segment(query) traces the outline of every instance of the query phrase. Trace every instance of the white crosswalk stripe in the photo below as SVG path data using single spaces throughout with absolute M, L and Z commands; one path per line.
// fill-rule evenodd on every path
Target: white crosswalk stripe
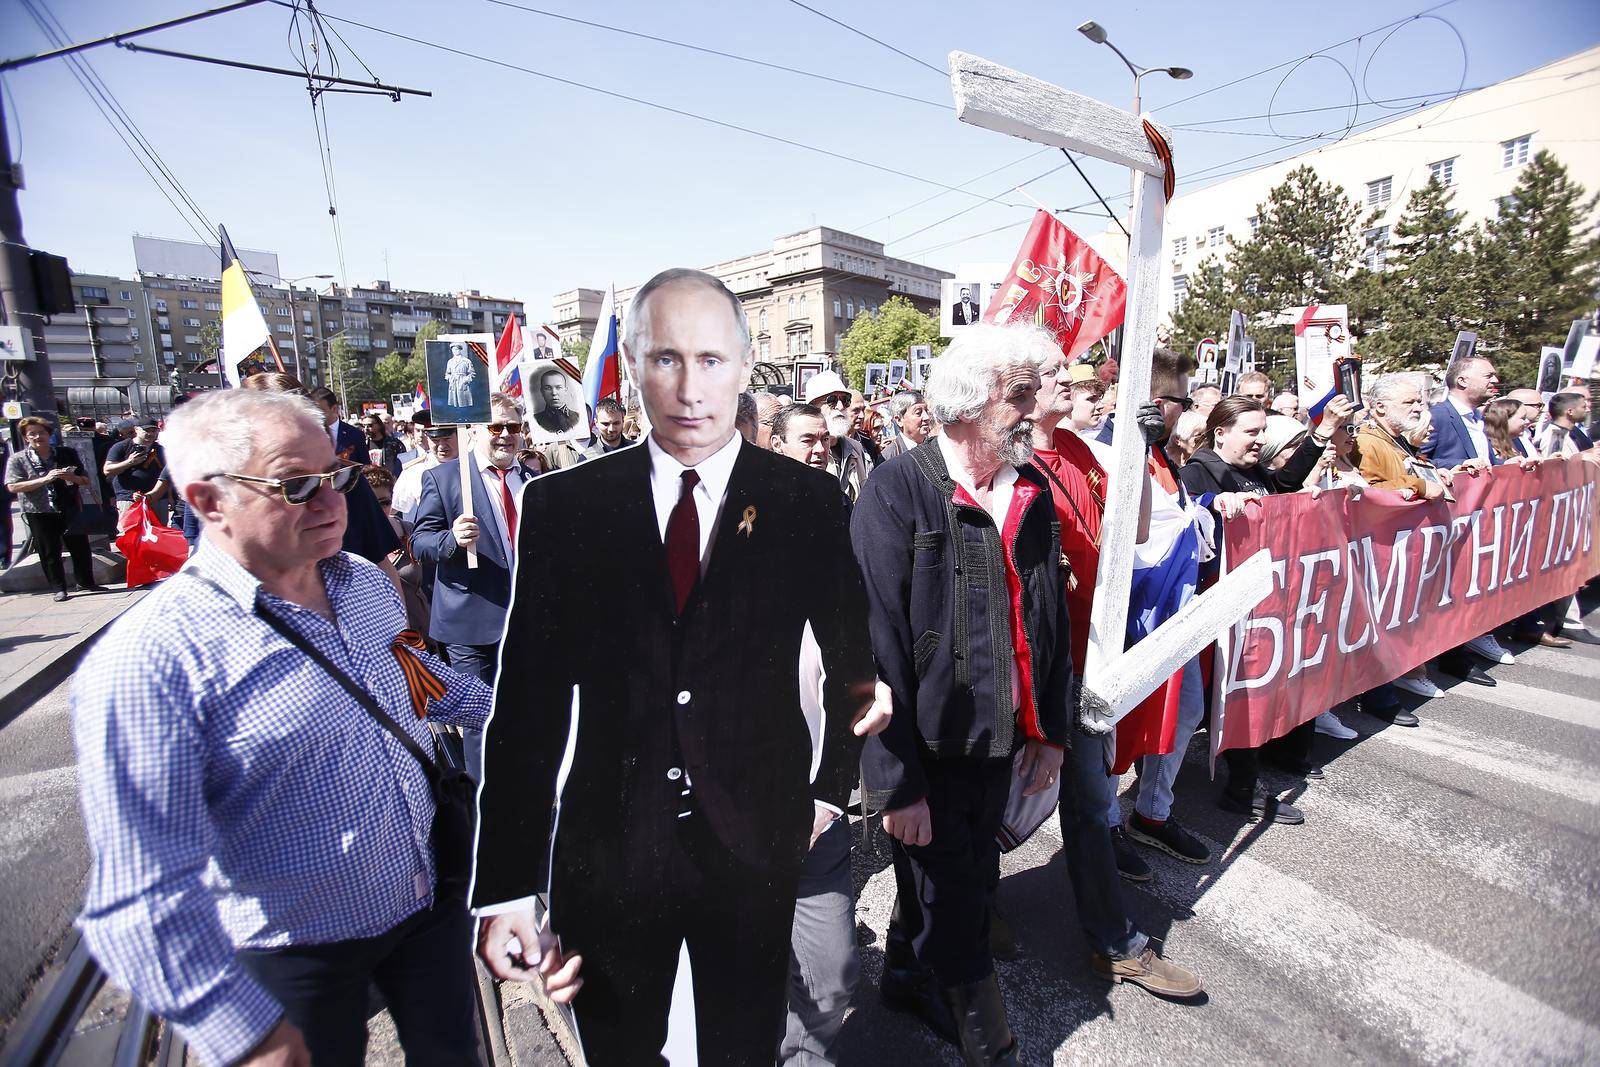
M 1498 687 L 1456 686 L 1442 701 L 1405 698 L 1423 720 L 1420 728 L 1397 728 L 1356 712 L 1343 717 L 1363 735 L 1352 743 L 1317 739 L 1328 778 L 1307 784 L 1276 774 L 1264 778 L 1305 810 L 1303 827 L 1246 825 L 1214 805 L 1226 770 L 1210 781 L 1202 736 L 1189 751 L 1173 814 L 1216 851 L 1211 864 L 1196 868 L 1141 849 L 1156 876 L 1149 884 L 1123 884 L 1125 902 L 1139 924 L 1164 941 L 1163 954 L 1200 972 L 1208 991 L 1201 1005 L 1165 1002 L 1125 985 L 1110 989 L 1090 973 L 1054 820 L 1002 862 L 1001 900 L 1024 953 L 1021 959 L 996 965 L 1025 1062 L 1081 1063 L 1138 1059 L 1158 1063 L 1593 1063 L 1600 1053 L 1600 902 L 1600 690 L 1600 646 L 1580 644 L 1572 650 L 1528 649 L 1511 665 L 1490 667 Z M 841 1063 L 960 1062 L 917 1021 L 882 1009 L 874 989 L 895 888 L 886 856 L 857 853 L 858 919 L 864 944 L 862 983 L 842 1041 Z

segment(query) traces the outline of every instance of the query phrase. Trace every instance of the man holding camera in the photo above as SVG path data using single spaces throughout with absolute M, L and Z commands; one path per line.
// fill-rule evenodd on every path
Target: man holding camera
M 125 513 L 141 495 L 157 499 L 165 489 L 160 477 L 167 464 L 164 451 L 158 443 L 159 425 L 153 417 L 146 417 L 135 422 L 135 437 L 112 444 L 102 470 L 111 480 L 118 515 Z

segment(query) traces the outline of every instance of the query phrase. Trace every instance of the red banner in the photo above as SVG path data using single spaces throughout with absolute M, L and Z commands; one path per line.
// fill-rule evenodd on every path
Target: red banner
M 1216 679 L 1222 695 L 1220 724 L 1214 721 L 1214 752 L 1258 745 L 1321 713 L 1493 628 L 1572 593 L 1600 571 L 1600 547 L 1595 536 L 1600 466 L 1588 458 L 1547 462 L 1532 470 L 1507 465 L 1454 480 L 1455 502 L 1410 502 L 1394 491 L 1369 489 L 1356 498 L 1345 492 L 1273 496 L 1225 524 L 1225 560 L 1242 560 L 1265 548 L 1274 561 L 1274 591 L 1220 642 Z

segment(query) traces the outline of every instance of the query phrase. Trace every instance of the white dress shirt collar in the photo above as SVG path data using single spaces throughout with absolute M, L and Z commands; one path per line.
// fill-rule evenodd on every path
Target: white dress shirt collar
M 986 510 L 994 521 L 997 528 L 1003 528 L 1010 504 L 1018 474 L 1015 466 L 1002 462 L 992 479 L 989 495 L 989 504 Z M 948 435 L 941 432 L 936 439 L 951 477 L 976 501 L 982 499 L 972 475 L 965 467 Z
M 701 557 L 703 562 L 724 501 L 731 476 L 744 437 L 736 431 L 725 444 L 714 453 L 693 467 L 700 479 L 695 491 L 695 498 L 700 521 Z M 658 530 L 664 541 L 667 523 L 680 495 L 682 472 L 689 468 L 662 449 L 652 432 L 646 439 L 651 465 L 650 477 L 652 498 L 658 522 Z

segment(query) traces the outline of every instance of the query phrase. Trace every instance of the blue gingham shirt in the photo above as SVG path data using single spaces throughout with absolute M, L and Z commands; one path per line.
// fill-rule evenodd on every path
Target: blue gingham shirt
M 282 1015 L 278 1003 L 235 964 L 234 949 L 322 943 L 377 936 L 432 903 L 432 793 L 417 760 L 326 672 L 253 612 L 258 597 L 373 696 L 426 751 L 433 751 L 430 731 L 416 715 L 390 643 L 406 625 L 404 608 L 389 578 L 366 560 L 343 552 L 319 564 L 335 621 L 270 595 L 227 553 L 204 538 L 184 570 L 202 573 L 215 587 L 180 572 L 121 617 L 94 646 L 73 680 L 73 714 L 84 815 L 93 861 L 80 926 L 93 954 L 112 977 L 177 1026 L 205 1063 L 230 1063 L 258 1044 Z M 421 654 L 449 689 L 427 712 L 431 720 L 480 728 L 489 710 L 490 689 Z

